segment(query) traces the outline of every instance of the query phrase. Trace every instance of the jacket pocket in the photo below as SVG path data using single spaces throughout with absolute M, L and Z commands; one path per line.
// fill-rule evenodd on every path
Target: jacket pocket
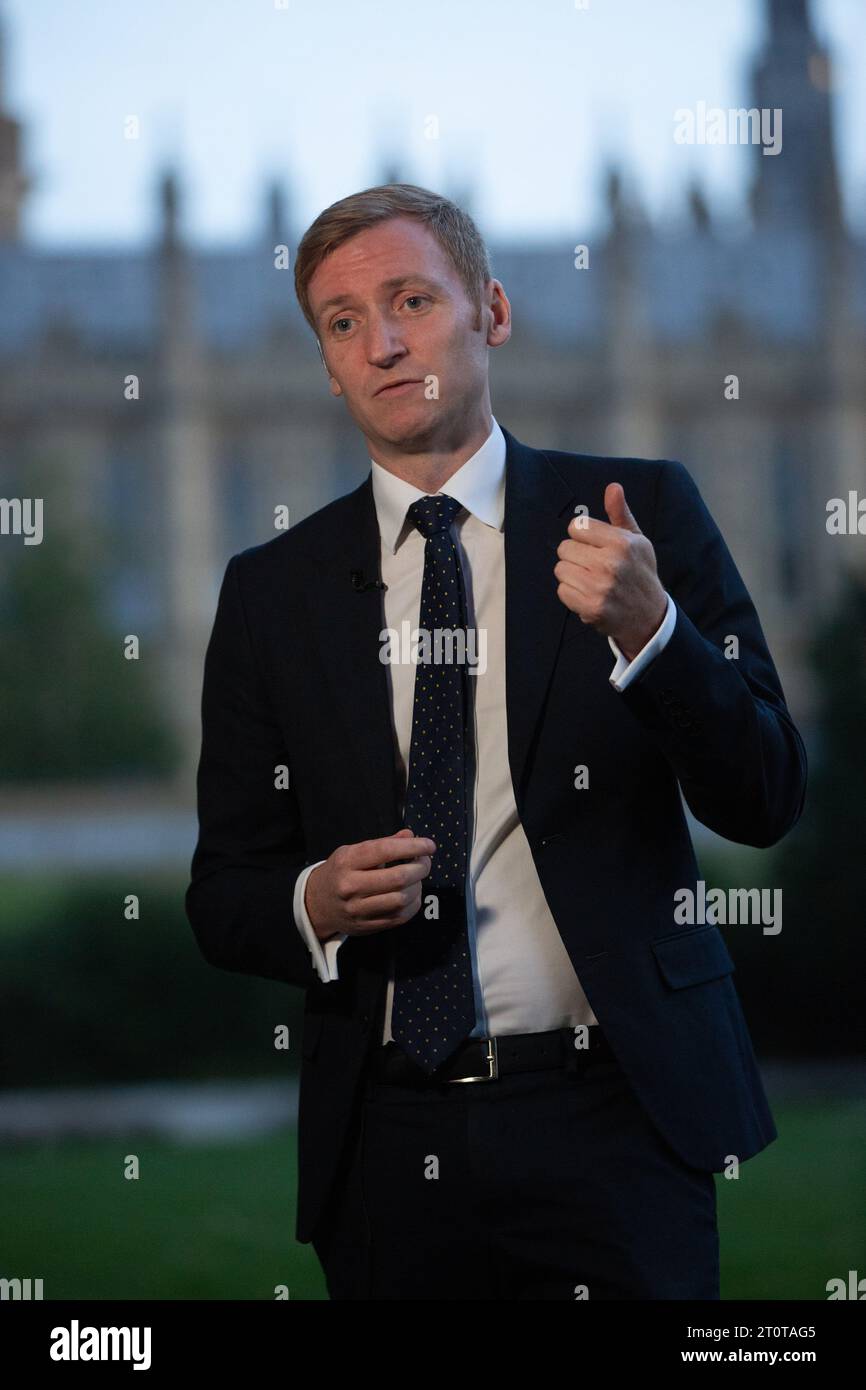
M 733 972 L 735 967 L 724 940 L 716 926 L 709 924 L 650 941 L 659 970 L 669 986 L 676 989 L 721 978 Z

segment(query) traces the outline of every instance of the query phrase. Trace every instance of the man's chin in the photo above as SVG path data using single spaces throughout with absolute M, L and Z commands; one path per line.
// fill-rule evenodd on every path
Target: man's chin
M 437 413 L 429 409 L 430 402 L 419 403 L 407 401 L 406 406 L 400 409 L 376 410 L 374 417 L 359 422 L 365 433 L 379 438 L 393 446 L 409 446 L 413 444 L 419 448 L 434 435 L 440 422 Z

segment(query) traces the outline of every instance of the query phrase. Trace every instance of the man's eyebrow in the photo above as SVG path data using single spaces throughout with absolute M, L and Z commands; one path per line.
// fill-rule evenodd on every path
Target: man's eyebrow
M 379 288 L 383 290 L 393 292 L 409 284 L 417 284 L 433 290 L 441 290 L 442 286 L 439 282 L 421 274 L 394 277 L 383 282 Z M 352 293 L 346 293 L 331 297 L 322 304 L 317 312 L 317 318 L 330 308 L 350 303 L 352 299 Z

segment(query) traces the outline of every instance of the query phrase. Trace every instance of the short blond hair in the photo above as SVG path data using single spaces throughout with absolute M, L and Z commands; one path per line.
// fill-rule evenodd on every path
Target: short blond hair
M 472 218 L 448 198 L 413 184 L 396 183 L 372 187 L 339 200 L 320 213 L 304 234 L 299 244 L 295 260 L 294 279 L 296 295 L 305 319 L 318 337 L 318 330 L 311 309 L 308 293 L 309 282 L 318 267 L 327 256 L 357 233 L 395 217 L 412 217 L 428 226 L 450 259 L 476 309 L 477 327 L 480 323 L 482 291 L 492 275 L 489 252 Z

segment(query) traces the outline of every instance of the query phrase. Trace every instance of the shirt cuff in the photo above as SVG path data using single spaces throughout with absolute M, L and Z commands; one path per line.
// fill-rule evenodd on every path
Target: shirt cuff
M 304 899 L 307 880 L 314 869 L 325 860 L 306 866 L 298 876 L 294 890 L 293 907 L 295 924 L 310 950 L 314 966 L 320 979 L 325 983 L 338 980 L 337 961 L 337 953 L 341 944 L 347 939 L 347 933 L 338 933 L 323 943 L 316 934 L 306 909 Z
M 608 642 L 617 660 L 609 679 L 614 688 L 621 692 L 661 651 L 670 639 L 675 627 L 677 610 L 674 602 L 666 590 L 667 608 L 660 627 L 638 654 L 629 662 L 612 637 L 608 637 Z

